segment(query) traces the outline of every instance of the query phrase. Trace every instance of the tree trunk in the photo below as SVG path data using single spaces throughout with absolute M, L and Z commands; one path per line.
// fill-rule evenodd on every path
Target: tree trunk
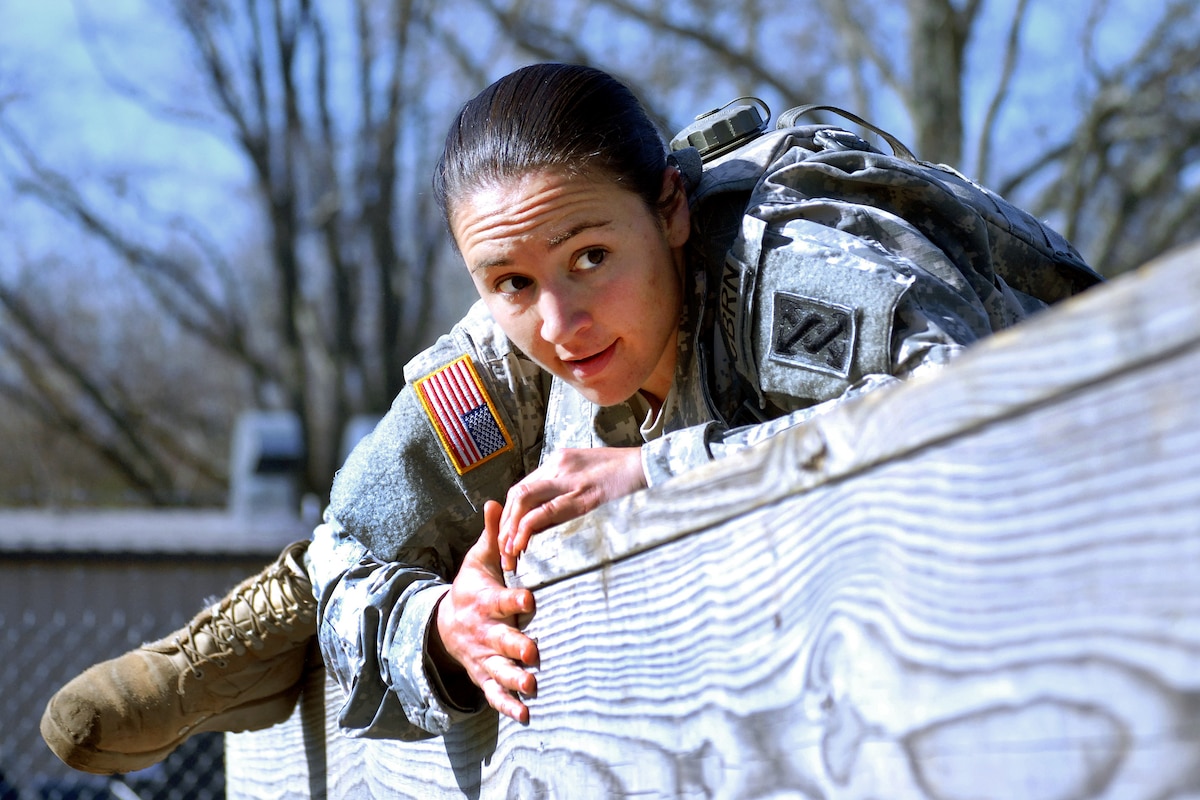
M 956 10 L 949 0 L 909 0 L 910 15 L 909 58 L 910 75 L 908 104 L 914 124 L 916 153 L 921 159 L 957 165 L 961 163 L 963 134 L 962 88 L 964 53 L 969 25 L 964 23 L 969 12 Z

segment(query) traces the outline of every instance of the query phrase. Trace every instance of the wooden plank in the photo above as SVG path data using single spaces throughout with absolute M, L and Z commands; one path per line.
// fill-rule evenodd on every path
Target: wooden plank
M 887 797 L 1160 797 L 1194 782 L 1200 739 L 1194 718 L 1200 685 L 1200 509 L 1196 489 L 1197 422 L 1194 402 L 1200 358 L 1192 351 L 1175 404 L 1163 398 L 1177 371 L 1130 374 L 1129 380 L 926 450 L 751 513 L 539 591 L 539 614 L 530 625 L 542 646 L 541 696 L 530 705 L 535 721 L 527 731 L 501 727 L 501 741 L 514 749 L 495 783 L 498 797 L 522 767 L 544 780 L 549 796 L 612 796 L 679 796 L 792 796 Z M 521 759 L 515 749 L 534 732 L 560 762 L 577 765 L 576 775 L 539 768 L 540 758 Z M 590 754 L 596 770 L 580 776 L 576 754 Z M 757 485 L 769 492 L 770 472 Z
M 1060 305 L 1033 320 L 985 340 L 957 361 L 947 374 L 931 375 L 861 399 L 745 459 L 722 461 L 694 471 L 658 491 L 640 493 L 545 534 L 518 567 L 517 582 L 532 589 L 690 533 L 726 518 L 831 480 L 844 479 L 875 464 L 902 457 L 932 443 L 957 436 L 1079 390 L 1101 384 L 1119 374 L 1195 346 L 1200 337 L 1200 247 L 1173 252 L 1133 274 Z M 766 488 L 746 477 L 762 469 L 788 472 Z M 718 505 L 696 501 L 705 494 L 721 498 Z
M 341 737 L 326 710 L 327 682 L 324 669 L 319 666 L 319 652 L 314 643 L 312 658 L 316 667 L 310 672 L 295 711 L 287 724 L 276 726 L 268 731 L 249 734 L 227 734 L 225 752 L 228 798 L 242 797 L 257 800 L 283 800 L 302 797 L 314 800 L 357 796 L 353 794 L 330 794 L 327 788 L 331 777 L 326 760 L 326 741 Z M 332 692 L 340 692 L 336 685 L 331 685 Z
M 352 740 L 331 732 L 339 694 L 329 691 L 325 721 L 330 797 L 558 797 L 1117 798 L 1200 797 L 1200 403 L 1200 272 L 1194 251 L 1089 294 L 978 348 L 944 374 L 846 406 L 823 421 L 537 537 L 516 578 L 535 589 L 539 610 L 527 627 L 543 650 L 539 692 L 526 727 L 485 714 L 448 737 L 414 744 Z M 245 773 L 292 769 L 277 759 L 284 738 L 302 719 L 276 729 L 230 737 L 229 797 L 249 796 Z

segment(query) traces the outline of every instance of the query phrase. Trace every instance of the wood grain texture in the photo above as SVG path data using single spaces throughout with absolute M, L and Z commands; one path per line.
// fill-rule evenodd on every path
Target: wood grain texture
M 327 690 L 324 757 L 292 753 L 312 716 L 305 708 L 283 727 L 227 738 L 229 797 L 311 797 L 311 764 L 324 764 L 329 797 L 587 798 L 592 797 L 1072 799 L 1200 798 L 1200 401 L 1200 259 L 1193 250 L 1088 294 L 978 348 L 943 374 L 847 405 L 821 421 L 538 537 L 515 579 L 535 589 L 539 609 L 527 627 L 542 649 L 540 689 L 527 727 L 484 714 L 448 737 L 414 744 L 352 740 L 333 732 L 339 690 Z M 286 785 L 286 794 L 256 794 L 256 787 Z
M 1200 245 L 1171 255 L 1113 283 L 1062 304 L 1032 320 L 978 344 L 947 371 L 869 395 L 783 437 L 787 442 L 740 459 L 727 459 L 696 470 L 655 491 L 640 493 L 544 534 L 519 567 L 516 581 L 531 589 L 682 536 L 742 512 L 832 480 L 845 479 L 877 463 L 899 459 L 926 446 L 1027 411 L 1076 391 L 1094 390 L 1122 373 L 1171 357 L 1200 343 Z M 783 458 L 790 473 L 766 487 L 752 477 L 759 470 L 781 468 L 766 461 Z M 705 493 L 720 496 L 721 504 L 697 502 Z

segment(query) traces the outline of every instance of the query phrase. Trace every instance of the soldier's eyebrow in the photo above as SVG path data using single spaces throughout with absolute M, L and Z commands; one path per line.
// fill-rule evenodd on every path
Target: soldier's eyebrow
M 611 224 L 612 219 L 599 219 L 582 221 L 563 231 L 550 237 L 546 241 L 546 250 L 550 251 L 564 244 L 585 231 L 593 229 L 605 227 Z M 491 269 L 511 266 L 512 260 L 507 255 L 482 260 L 474 264 L 469 268 L 472 273 L 480 273 Z
M 583 221 L 556 235 L 551 237 L 547 241 L 547 249 L 551 250 L 561 245 L 572 238 L 587 230 L 604 227 L 612 223 L 608 218 L 603 220 Z
M 505 267 L 511 264 L 511 259 L 502 256 L 481 261 L 474 264 L 469 267 L 470 272 L 475 273 L 479 273 L 484 272 L 490 269 L 501 267 Z

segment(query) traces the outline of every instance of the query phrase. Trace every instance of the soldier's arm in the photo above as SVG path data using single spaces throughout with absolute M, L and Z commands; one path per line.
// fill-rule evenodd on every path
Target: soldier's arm
M 437 607 L 483 526 L 483 506 L 488 499 L 497 499 L 535 463 L 540 450 L 543 392 L 537 370 L 490 333 L 488 318 L 474 313 L 405 370 L 409 381 L 377 428 L 355 448 L 335 480 L 325 521 L 316 531 L 308 560 L 320 602 L 318 635 L 326 665 L 347 694 L 338 723 L 354 735 L 410 739 L 445 732 L 456 720 L 483 707 L 480 692 L 455 682 L 455 671 L 438 669 L 429 647 Z M 437 381 L 422 383 L 439 374 L 458 381 L 476 381 L 482 394 L 464 410 L 438 407 Z M 464 431 L 447 429 L 456 423 L 452 414 L 466 415 L 470 433 L 480 441 L 452 440 Z

